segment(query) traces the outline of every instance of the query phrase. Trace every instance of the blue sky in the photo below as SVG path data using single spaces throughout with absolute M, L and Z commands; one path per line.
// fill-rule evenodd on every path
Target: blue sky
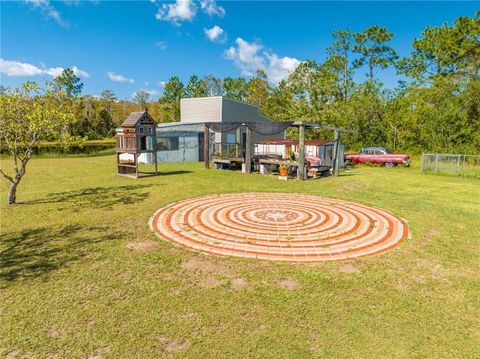
M 331 30 L 349 28 L 356 32 L 372 25 L 385 26 L 396 35 L 391 43 L 401 57 L 411 52 L 411 43 L 427 25 L 438 26 L 446 21 L 451 23 L 459 16 L 473 16 L 480 2 L 274 2 L 220 1 L 206 0 L 200 1 L 178 0 L 174 2 L 146 1 L 63 1 L 32 0 L 24 2 L 1 2 L 1 52 L 0 57 L 1 85 L 18 87 L 27 80 L 50 79 L 65 67 L 73 67 L 84 83 L 84 93 L 97 95 L 104 89 L 112 89 L 119 98 L 131 98 L 132 93 L 141 89 L 151 92 L 153 100 L 161 94 L 163 83 L 176 74 L 186 83 L 190 75 L 247 76 L 258 68 L 264 68 L 273 83 L 285 77 L 301 61 L 308 59 L 322 61 L 325 57 L 325 49 L 331 42 Z M 396 86 L 398 78 L 393 70 L 377 72 L 378 77 L 388 87 Z M 356 80 L 364 81 L 366 69 L 357 70 Z

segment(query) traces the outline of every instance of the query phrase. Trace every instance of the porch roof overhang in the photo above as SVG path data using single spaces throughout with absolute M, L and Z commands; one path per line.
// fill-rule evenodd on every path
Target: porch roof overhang
M 323 129 L 340 132 L 356 134 L 358 131 L 344 128 L 325 125 L 321 125 L 313 122 L 303 121 L 271 121 L 275 123 L 282 124 L 286 127 L 293 127 L 298 128 L 302 126 L 306 129 Z M 255 127 L 258 122 L 228 122 L 224 123 L 214 122 L 205 122 L 204 124 L 209 127 L 226 128 L 235 128 L 241 126 L 251 127 Z

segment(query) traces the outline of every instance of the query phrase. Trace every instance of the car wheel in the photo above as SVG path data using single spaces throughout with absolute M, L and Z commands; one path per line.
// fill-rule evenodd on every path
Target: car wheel
M 386 167 L 391 168 L 395 166 L 395 164 L 390 162 L 388 162 L 383 165 Z

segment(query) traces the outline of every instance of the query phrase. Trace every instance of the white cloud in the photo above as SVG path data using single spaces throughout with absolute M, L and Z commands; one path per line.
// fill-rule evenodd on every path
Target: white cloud
M 49 0 L 22 0 L 25 2 L 32 5 L 34 7 L 40 9 L 41 12 L 46 16 L 54 19 L 59 25 L 63 26 L 67 26 L 67 24 L 62 18 L 60 12 L 53 7 Z
M 163 50 L 167 49 L 167 45 L 165 41 L 158 41 L 155 43 L 156 47 L 157 47 L 161 50 Z
M 59 67 L 47 68 L 46 66 L 38 67 L 34 65 L 17 61 L 11 61 L 0 58 L 0 72 L 13 77 L 28 77 L 35 76 L 48 75 L 54 77 L 61 75 L 64 69 L 63 67 Z M 73 71 L 76 76 L 86 78 L 90 77 L 90 74 L 85 71 L 80 69 L 76 66 L 71 67 Z
M 72 69 L 75 75 L 79 77 L 83 77 L 87 78 L 90 77 L 90 74 L 80 69 L 75 66 L 73 66 Z
M 224 56 L 233 62 L 236 67 L 240 69 L 242 74 L 248 76 L 253 76 L 258 69 L 264 70 L 268 77 L 270 82 L 276 84 L 282 80 L 287 78 L 290 73 L 294 71 L 301 61 L 295 58 L 285 56 L 280 58 L 277 54 L 266 51 L 262 51 L 264 47 L 259 43 L 253 42 L 249 43 L 241 38 L 236 38 L 236 46 L 231 47 L 225 51 Z
M 159 87 L 164 88 L 166 84 L 166 82 L 164 81 L 159 81 L 157 84 Z
M 207 37 L 210 41 L 219 43 L 223 43 L 226 41 L 227 35 L 226 37 L 226 32 L 220 27 L 216 25 L 210 29 L 204 28 L 204 32 Z
M 136 81 L 134 79 L 130 78 L 128 78 L 122 75 L 116 74 L 113 72 L 110 71 L 106 73 L 109 79 L 115 82 L 127 82 L 132 84 Z
M 211 17 L 216 15 L 217 16 L 221 17 L 225 16 L 226 13 L 224 8 L 216 3 L 216 0 L 205 0 L 200 2 L 201 8 L 201 9 Z
M 180 22 L 185 21 L 191 21 L 196 16 L 197 8 L 195 4 L 192 0 L 178 0 L 174 3 L 166 4 L 161 4 L 161 5 L 154 0 L 151 0 L 151 2 L 157 5 L 158 9 L 156 15 L 156 19 L 163 21 L 168 21 L 176 25 L 180 25 Z
M 271 54 L 264 52 L 264 54 L 268 60 L 268 65 L 265 71 L 272 82 L 276 84 L 282 80 L 287 78 L 297 67 L 301 62 L 301 61 L 295 58 L 285 56 L 283 57 L 279 57 L 275 54 Z
M 250 76 L 254 75 L 255 71 L 258 69 L 265 69 L 264 61 L 263 57 L 257 53 L 264 47 L 262 45 L 253 42 L 249 43 L 241 38 L 237 38 L 236 41 L 237 47 L 231 47 L 225 51 L 225 57 L 233 62 L 241 71 L 243 75 Z
M 42 70 L 39 68 L 31 64 L 14 61 L 7 61 L 3 59 L 0 59 L 0 72 L 5 74 L 8 76 L 34 76 L 42 74 Z

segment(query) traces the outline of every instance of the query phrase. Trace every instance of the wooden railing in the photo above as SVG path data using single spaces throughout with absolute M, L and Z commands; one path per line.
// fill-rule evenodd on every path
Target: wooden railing
M 228 143 L 220 143 L 218 142 L 213 144 L 213 148 L 214 152 L 213 153 L 214 158 L 230 159 L 233 158 L 237 159 L 238 158 L 243 158 L 242 148 L 241 144 L 235 143 L 236 144 Z
M 117 135 L 116 138 L 116 150 L 119 151 L 133 151 L 137 149 L 137 141 L 135 135 Z

